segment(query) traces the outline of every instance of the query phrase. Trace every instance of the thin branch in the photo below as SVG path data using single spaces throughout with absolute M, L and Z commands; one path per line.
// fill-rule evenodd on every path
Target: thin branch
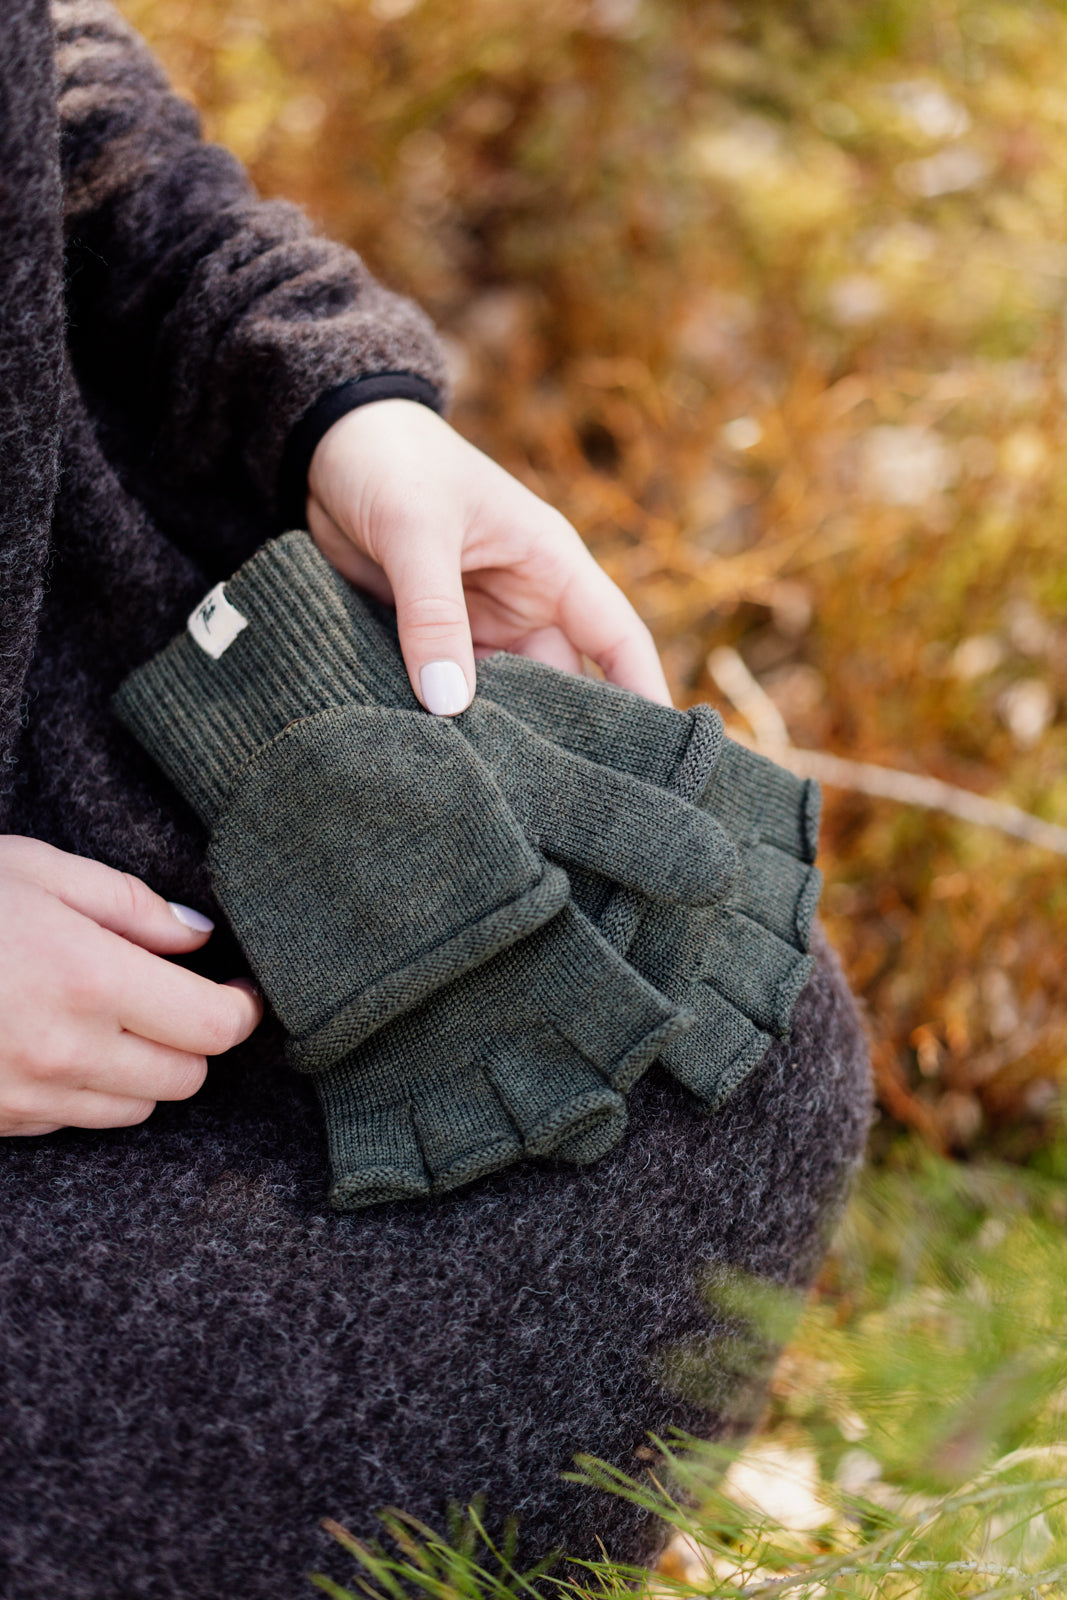
M 707 659 L 707 667 L 718 688 L 750 725 L 758 751 L 779 760 L 781 752 L 792 748 L 788 728 L 780 711 L 750 671 L 738 652 L 730 647 L 721 646 L 712 650 Z
M 933 778 L 838 757 L 831 754 L 792 747 L 775 757 L 799 776 L 816 778 L 822 784 L 946 813 L 967 822 L 986 827 L 1067 856 L 1067 828 L 1046 821 L 1008 803 L 992 800 Z
M 1067 828 L 1046 821 L 1008 803 L 992 800 L 931 777 L 792 746 L 783 716 L 736 652 L 725 646 L 711 651 L 707 666 L 718 688 L 751 727 L 756 749 L 802 777 L 811 777 L 825 785 L 937 811 L 993 830 L 1067 856 Z

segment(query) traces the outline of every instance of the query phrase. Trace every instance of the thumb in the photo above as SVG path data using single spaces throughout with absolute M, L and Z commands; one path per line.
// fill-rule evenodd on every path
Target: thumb
M 472 700 L 476 683 L 473 645 L 457 549 L 451 557 L 447 551 L 421 552 L 417 560 L 408 559 L 385 568 L 394 596 L 400 645 L 409 677 L 419 701 L 432 713 L 449 717 L 465 710 Z

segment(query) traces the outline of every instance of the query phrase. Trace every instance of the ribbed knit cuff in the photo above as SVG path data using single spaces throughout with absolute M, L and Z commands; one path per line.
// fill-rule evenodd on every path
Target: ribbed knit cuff
M 286 442 L 278 481 L 278 504 L 284 526 L 289 529 L 306 529 L 306 506 L 310 465 L 317 445 L 328 430 L 343 416 L 368 404 L 387 399 L 408 399 L 443 414 L 444 398 L 433 383 L 416 373 L 386 372 L 349 380 L 328 391 L 294 424 Z
M 194 610 L 186 630 L 158 655 L 126 679 L 112 701 L 115 712 L 206 822 L 211 823 L 237 771 L 291 722 L 340 705 L 381 705 L 417 710 L 418 704 L 386 633 L 359 604 L 345 604 L 346 583 L 324 559 L 306 534 L 291 532 L 265 546 Z

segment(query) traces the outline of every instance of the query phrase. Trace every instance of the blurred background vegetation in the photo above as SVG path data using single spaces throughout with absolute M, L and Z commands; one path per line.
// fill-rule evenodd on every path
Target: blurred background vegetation
M 298 199 L 324 229 L 354 245 L 387 282 L 418 297 L 447 332 L 457 388 L 456 424 L 567 514 L 652 624 L 680 702 L 718 697 L 704 663 L 713 644 L 734 644 L 782 712 L 795 742 L 929 774 L 1067 821 L 1067 627 L 1064 303 L 1067 289 L 1067 16 L 1062 5 L 950 0 L 744 0 L 123 0 L 217 136 L 246 160 L 263 192 Z M 826 919 L 870 1016 L 887 1127 L 906 1121 L 944 1149 L 1029 1154 L 1056 1120 L 1067 1033 L 1067 873 L 1059 859 L 931 814 L 831 792 L 825 829 Z
M 459 427 L 570 517 L 655 630 L 679 703 L 709 698 L 737 725 L 706 664 L 714 646 L 733 646 L 781 713 L 795 744 L 925 774 L 1067 824 L 1067 561 L 1064 552 L 1067 499 L 1067 5 L 1046 0 L 377 0 L 121 0 L 218 137 L 245 159 L 262 191 L 299 200 L 326 231 L 354 245 L 386 282 L 419 298 L 448 336 Z M 872 1175 L 778 1382 L 767 1439 L 811 1459 L 813 1473 L 900 1510 L 885 1476 L 921 1497 L 1055 1438 L 1063 1402 L 1062 1099 L 1067 1036 L 1067 860 L 952 819 L 839 790 L 826 793 L 824 917 L 870 1019 L 881 1106 Z M 1064 1531 L 1049 1511 L 1036 1560 L 1067 1559 Z M 664 1570 L 682 1583 L 695 1560 L 683 1542 Z M 900 1573 L 883 1589 L 832 1586 L 835 1593 L 914 1593 Z M 942 1574 L 936 1594 L 980 1592 Z

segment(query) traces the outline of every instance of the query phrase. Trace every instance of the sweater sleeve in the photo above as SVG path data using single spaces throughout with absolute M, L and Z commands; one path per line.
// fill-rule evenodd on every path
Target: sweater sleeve
M 443 408 L 445 368 L 433 328 L 419 308 L 376 283 L 354 251 L 318 236 L 298 207 L 257 197 L 240 163 L 223 148 L 202 141 L 197 113 L 174 93 L 154 56 L 107 0 L 51 0 L 55 28 L 72 355 L 79 378 L 105 411 L 138 436 L 138 452 L 171 492 L 250 497 L 272 533 L 302 515 L 302 482 L 317 438 L 343 411 L 388 393 Z

